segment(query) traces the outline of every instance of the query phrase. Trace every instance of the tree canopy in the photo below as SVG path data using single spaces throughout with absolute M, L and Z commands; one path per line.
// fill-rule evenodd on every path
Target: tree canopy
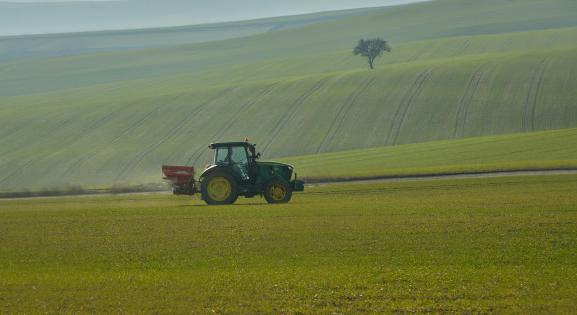
M 373 39 L 361 39 L 356 46 L 353 51 L 354 55 L 359 55 L 367 57 L 370 69 L 374 69 L 374 60 L 385 52 L 390 52 L 391 48 L 386 40 L 379 38 L 375 38 Z

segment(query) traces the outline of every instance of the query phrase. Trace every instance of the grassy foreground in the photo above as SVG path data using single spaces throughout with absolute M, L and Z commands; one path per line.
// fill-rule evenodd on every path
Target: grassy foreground
M 577 307 L 577 175 L 433 181 L 316 187 L 296 196 L 290 205 L 270 206 L 257 199 L 229 207 L 207 207 L 196 201 L 164 195 L 72 198 L 0 201 L 0 311 L 5 313 L 56 312 L 262 313 L 457 312 L 568 313 Z

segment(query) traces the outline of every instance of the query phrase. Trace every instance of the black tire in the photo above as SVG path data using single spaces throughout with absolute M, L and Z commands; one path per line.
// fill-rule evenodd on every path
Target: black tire
M 287 181 L 280 179 L 273 179 L 266 185 L 263 194 L 268 203 L 273 204 L 278 204 L 287 203 L 291 200 L 292 196 L 292 189 L 290 185 Z
M 238 199 L 238 186 L 234 178 L 226 172 L 218 171 L 210 174 L 202 179 L 201 186 L 201 195 L 203 200 L 209 205 L 223 205 L 232 204 Z

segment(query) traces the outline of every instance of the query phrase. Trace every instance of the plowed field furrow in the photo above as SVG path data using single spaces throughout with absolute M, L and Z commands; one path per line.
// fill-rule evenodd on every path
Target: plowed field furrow
M 240 114 L 248 109 L 255 104 L 262 98 L 270 94 L 280 83 L 275 83 L 270 86 L 266 88 L 258 95 L 241 105 L 235 113 L 226 121 L 222 127 L 217 129 L 217 132 L 213 134 L 210 141 L 219 141 L 220 139 L 237 120 Z M 197 162 L 200 157 L 205 149 L 205 145 L 201 144 L 191 157 L 187 162 L 187 165 L 191 165 Z
M 360 95 L 366 91 L 366 89 L 372 85 L 377 78 L 368 78 L 361 83 L 360 87 L 355 90 L 347 99 L 339 109 L 335 118 L 332 122 L 323 139 L 317 148 L 316 153 L 321 152 L 323 148 L 324 148 L 333 141 L 335 134 L 339 131 L 351 108 L 355 103 L 357 99 Z
M 456 138 L 464 136 L 464 130 L 466 125 L 468 113 L 469 108 L 473 100 L 481 81 L 482 81 L 485 74 L 485 65 L 481 65 L 473 74 L 470 79 L 460 99 L 459 99 L 455 123 L 454 136 Z
M 193 124 L 195 123 L 198 116 L 204 109 L 209 107 L 211 104 L 228 96 L 233 89 L 228 89 L 224 91 L 219 95 L 219 96 L 215 98 L 205 102 L 199 106 L 192 112 L 190 114 L 191 119 L 189 119 L 189 123 L 187 124 L 187 128 L 184 129 L 187 130 L 188 126 Z M 178 151 L 174 151 L 174 152 L 170 154 L 167 158 L 167 160 L 172 161 L 174 157 L 180 154 Z
M 9 180 L 17 175 L 24 169 L 31 165 L 35 160 L 36 159 L 32 158 L 22 165 L 18 167 L 17 167 L 5 176 L 0 179 L 0 184 L 6 183 Z M 1 187 L 0 185 L 0 190 L 5 190 Z
M 308 90 L 303 94 L 296 99 L 294 103 L 290 104 L 287 111 L 282 115 L 275 125 L 275 126 L 271 132 L 271 135 L 263 146 L 263 151 L 267 153 L 267 150 L 274 141 L 280 132 L 282 131 L 289 121 L 291 121 L 294 117 L 303 104 L 322 87 L 325 82 L 326 81 L 322 80 L 314 84 L 311 89 Z
M 69 166 L 68 166 L 64 172 L 65 175 L 69 175 L 73 173 L 74 171 L 79 169 L 82 164 L 86 162 L 89 158 L 89 156 L 85 155 L 78 158 Z
M 96 120 L 81 130 L 77 133 L 70 133 L 69 139 L 61 139 L 61 143 L 65 143 L 66 146 L 62 145 L 59 150 L 55 150 L 48 154 L 38 158 L 36 161 L 46 160 L 59 154 L 63 152 L 67 151 L 67 148 L 77 143 L 82 141 L 82 138 L 77 136 L 78 134 L 82 135 L 86 135 L 91 131 L 98 128 L 112 117 L 125 108 L 121 108 L 111 112 L 104 116 Z M 27 167 L 31 164 L 27 163 L 22 166 L 17 168 L 13 173 L 17 173 L 26 167 Z M 71 120 L 69 119 L 59 124 L 59 126 L 63 126 Z
M 123 111 L 130 110 L 130 106 L 131 107 L 139 103 L 132 103 L 122 106 L 116 110 L 111 112 L 105 116 L 91 124 L 87 129 L 86 133 L 80 133 L 83 134 L 89 134 L 89 130 L 97 130 L 97 128 L 101 127 L 108 121 L 113 117 L 117 115 Z M 89 149 L 83 152 L 83 156 L 79 158 L 71 165 L 64 171 L 63 176 L 67 176 L 86 162 L 90 161 L 95 156 L 94 152 L 100 149 L 94 148 Z M 82 139 L 78 139 L 77 142 L 81 140 Z
M 387 144 L 390 145 L 396 145 L 398 141 L 402 127 L 406 119 L 407 114 L 412 103 L 415 97 L 419 95 L 422 89 L 424 82 L 428 80 L 432 74 L 432 70 L 428 68 L 417 75 L 416 79 L 406 92 L 398 107 L 393 119 L 391 123 L 391 127 L 389 132 Z
M 548 58 L 545 58 L 539 65 L 535 70 L 529 90 L 526 97 L 523 109 L 523 125 L 522 127 L 523 131 L 535 131 L 535 118 L 536 108 L 538 104 L 538 98 L 541 94 L 543 86 L 544 76 L 548 67 L 550 62 Z
M 157 112 L 163 107 L 164 107 L 164 104 L 160 104 L 148 112 L 143 116 L 130 124 L 125 128 L 117 134 L 117 135 L 111 142 L 112 144 L 116 143 L 123 137 L 132 131 L 140 126 L 144 125 L 147 120 L 148 120 Z
M 227 97 L 230 93 L 234 91 L 234 90 L 235 89 L 231 88 L 226 90 L 225 90 L 216 97 L 213 98 L 199 106 L 191 115 L 192 118 L 192 116 L 196 116 L 202 112 L 202 110 L 206 109 L 206 108 L 210 107 L 210 105 L 215 103 Z M 172 161 L 173 157 L 179 154 L 178 152 L 175 152 L 168 157 L 167 156 L 167 160 Z M 193 151 L 196 152 L 189 155 L 192 156 L 200 150 L 198 148 Z M 192 120 L 191 118 L 191 123 L 195 122 L 194 121 L 194 117 Z M 189 160 L 188 159 L 186 163 L 190 163 L 190 158 Z M 203 146 L 199 148 L 201 148 L 205 147 Z
M 160 145 L 178 133 L 178 131 L 182 129 L 189 119 L 189 116 L 185 116 L 179 120 L 173 128 L 168 131 L 159 141 L 155 142 L 148 146 L 143 150 L 138 153 L 134 158 L 125 163 L 116 177 L 115 181 L 119 181 L 121 179 L 126 177 L 131 171 L 137 167 L 148 154 L 156 149 Z M 176 102 L 180 97 L 178 96 L 173 99 L 173 102 Z

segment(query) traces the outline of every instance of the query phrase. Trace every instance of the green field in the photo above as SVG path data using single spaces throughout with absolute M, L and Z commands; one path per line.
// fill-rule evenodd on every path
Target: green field
M 577 128 L 560 130 L 499 136 L 470 138 L 457 140 L 451 140 L 347 151 L 306 156 L 284 158 L 279 161 L 293 164 L 300 175 L 311 180 L 335 179 L 340 180 L 345 179 L 415 175 L 453 174 L 466 173 L 529 170 L 546 170 L 577 169 Z
M 572 313 L 577 305 L 577 175 L 563 175 L 328 186 L 309 188 L 289 205 L 271 206 L 258 198 L 227 207 L 208 207 L 197 201 L 165 195 L 143 195 L 87 197 L 0 201 L 0 310 L 4 313 L 100 313 L 104 312 L 135 313 L 367 313 Z
M 485 172 L 577 169 L 577 0 L 436 0 L 408 5 L 186 27 L 0 38 L 0 197 L 51 192 L 85 192 L 162 187 L 161 164 L 193 165 L 199 170 L 212 161 L 208 143 L 249 138 L 264 158 L 294 165 L 299 178 L 316 181 Z M 236 205 L 207 207 L 198 197 L 179 197 L 163 193 L 20 199 L 0 199 L 0 313 L 152 313 L 247 314 L 534 313 L 571 314 L 577 307 L 577 175 L 540 175 L 489 177 L 311 185 L 287 204 L 269 205 L 261 198 L 239 200 Z M 374 72 L 350 52 L 358 39 L 378 36 L 389 40 L 394 50 L 377 61 Z
M 536 1 L 471 1 L 439 0 L 430 2 L 375 10 L 365 14 L 282 31 L 220 41 L 124 52 L 91 53 L 74 56 L 0 63 L 0 191 L 34 190 L 72 185 L 90 186 L 139 184 L 157 180 L 160 164 L 192 164 L 201 169 L 209 161 L 208 142 L 250 138 L 268 159 L 433 141 L 577 127 L 576 89 L 577 55 L 577 3 L 569 0 Z M 359 37 L 382 36 L 392 41 L 393 52 L 380 59 L 376 71 L 369 71 L 363 59 L 351 56 L 351 49 Z
M 339 11 L 245 21 L 172 27 L 109 31 L 85 32 L 20 36 L 8 36 L 0 37 L 0 61 L 8 61 L 74 55 L 107 51 L 118 51 L 157 47 L 163 47 L 186 44 L 206 42 L 242 37 L 263 33 L 302 27 L 307 25 L 349 17 L 365 13 L 368 9 L 356 9 Z

